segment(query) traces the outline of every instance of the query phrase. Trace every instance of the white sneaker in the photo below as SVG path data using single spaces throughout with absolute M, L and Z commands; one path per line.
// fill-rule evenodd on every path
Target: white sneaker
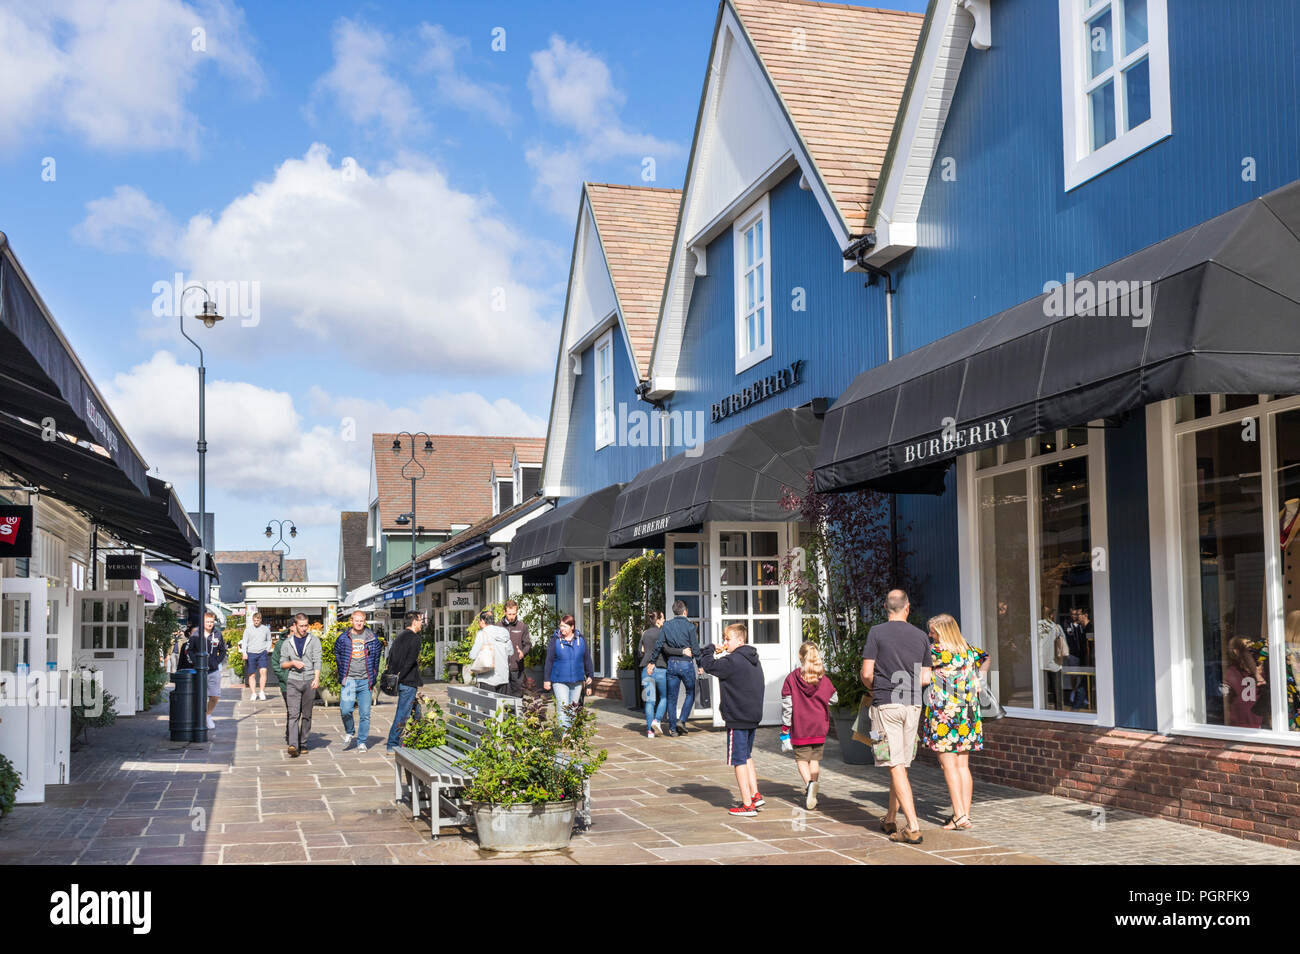
M 363 753 L 367 751 L 366 743 L 362 742 L 357 744 L 356 751 L 359 753 Z
M 651 730 L 647 730 L 647 738 L 651 739 L 655 738 L 655 733 Z
M 811 811 L 816 809 L 817 804 L 818 784 L 818 780 L 813 780 L 808 784 L 806 794 L 806 808 Z
M 266 693 L 263 691 L 259 691 L 258 696 L 259 700 L 266 701 L 267 699 Z
M 207 716 L 206 721 L 206 727 L 211 730 L 217 728 L 214 720 L 211 716 Z
M 342 744 L 344 748 L 348 747 L 354 739 L 353 735 L 349 733 L 345 733 L 342 739 Z
M 658 719 L 652 721 L 651 727 L 651 731 L 656 735 L 662 734 L 661 724 Z

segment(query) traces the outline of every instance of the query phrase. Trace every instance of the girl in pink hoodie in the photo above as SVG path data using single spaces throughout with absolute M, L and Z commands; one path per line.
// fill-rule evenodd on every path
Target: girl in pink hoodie
M 782 688 L 782 724 L 781 739 L 783 751 L 793 748 L 799 773 L 804 783 L 805 804 L 808 810 L 816 809 L 820 762 L 823 756 L 825 740 L 829 729 L 829 708 L 837 699 L 837 693 L 825 670 L 821 654 L 815 643 L 805 641 L 799 648 L 800 667 L 788 674 Z

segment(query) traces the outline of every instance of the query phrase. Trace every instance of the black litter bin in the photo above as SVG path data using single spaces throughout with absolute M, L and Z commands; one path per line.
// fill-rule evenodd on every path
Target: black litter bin
M 197 672 L 192 669 L 181 669 L 170 675 L 175 687 L 170 696 L 170 711 L 169 716 L 170 740 L 180 742 L 194 742 L 195 728 L 196 698 L 200 683 Z

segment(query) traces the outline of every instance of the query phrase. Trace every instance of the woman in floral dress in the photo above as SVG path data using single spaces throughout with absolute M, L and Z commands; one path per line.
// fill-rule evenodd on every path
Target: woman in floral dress
M 953 813 L 943 828 L 950 830 L 969 830 L 972 826 L 969 816 L 973 784 L 969 766 L 969 753 L 983 749 L 979 700 L 980 679 L 986 675 L 989 665 L 988 654 L 966 643 L 954 618 L 941 613 L 930 620 L 932 680 L 924 718 L 923 743 L 937 753 L 952 800 Z

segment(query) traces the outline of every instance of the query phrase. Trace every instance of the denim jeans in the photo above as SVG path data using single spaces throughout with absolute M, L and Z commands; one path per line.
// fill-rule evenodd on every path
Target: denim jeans
M 403 731 L 408 720 L 413 715 L 419 720 L 420 712 L 416 700 L 418 687 L 401 685 L 399 689 L 394 720 L 385 746 L 390 750 L 400 745 Z
M 552 683 L 552 689 L 561 725 L 566 727 L 573 721 L 567 706 L 571 704 L 581 703 L 582 697 L 583 683 L 557 683 Z
M 689 717 L 694 705 L 696 682 L 696 667 L 694 659 L 685 657 L 673 657 L 668 660 L 668 669 L 666 681 L 667 695 L 667 711 L 670 727 L 675 729 L 678 722 L 677 699 L 680 684 L 685 684 L 685 698 L 681 713 L 681 721 L 685 722 Z
M 364 743 L 368 740 L 370 721 L 371 695 L 368 679 L 352 677 L 343 681 L 340 697 L 340 713 L 346 734 L 353 734 L 353 709 L 357 710 L 359 717 L 359 726 L 355 734 L 359 743 Z
M 645 713 L 648 732 L 653 721 L 662 720 L 666 710 L 667 704 L 666 683 L 667 675 L 662 667 L 656 667 L 653 673 L 647 673 L 643 666 L 642 675 L 642 686 L 644 691 Z

